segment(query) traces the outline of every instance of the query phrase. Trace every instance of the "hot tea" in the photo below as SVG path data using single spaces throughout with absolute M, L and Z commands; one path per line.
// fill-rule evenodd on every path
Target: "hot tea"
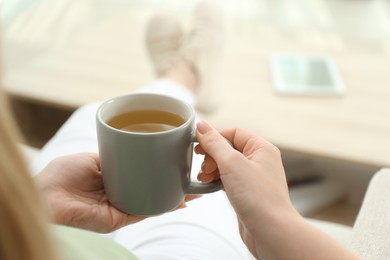
M 161 132 L 173 129 L 181 125 L 185 122 L 184 118 L 180 116 L 173 113 L 168 112 L 159 110 L 135 110 L 120 114 L 111 118 L 107 122 L 107 124 L 115 128 L 131 132 L 141 132 L 146 133 Z

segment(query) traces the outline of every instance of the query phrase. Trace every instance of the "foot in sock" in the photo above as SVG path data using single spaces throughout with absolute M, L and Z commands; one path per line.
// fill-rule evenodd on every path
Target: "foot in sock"
M 216 66 L 222 49 L 224 30 L 222 15 L 218 7 L 209 1 L 205 1 L 199 3 L 194 12 L 191 30 L 186 34 L 182 31 L 180 22 L 176 19 L 169 15 L 157 15 L 151 19 L 147 27 L 146 42 L 157 76 L 170 78 L 174 74 L 173 80 L 190 77 L 195 78 L 196 84 L 195 93 L 197 97 L 197 103 L 196 107 L 199 111 L 208 113 L 214 111 L 218 105 L 217 99 L 217 85 L 215 81 Z M 189 82 L 185 79 L 184 83 Z

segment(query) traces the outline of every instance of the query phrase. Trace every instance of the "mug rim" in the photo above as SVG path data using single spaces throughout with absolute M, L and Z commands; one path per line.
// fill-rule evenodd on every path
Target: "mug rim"
M 182 129 L 187 127 L 193 121 L 195 117 L 195 113 L 194 109 L 191 105 L 184 101 L 174 97 L 167 95 L 163 94 L 149 93 L 131 93 L 129 94 L 119 95 L 111 98 L 103 102 L 98 108 L 96 115 L 97 120 L 101 125 L 114 131 L 119 133 L 133 135 L 141 135 L 145 136 L 162 135 L 167 134 L 178 131 Z M 175 127 L 172 129 L 156 132 L 139 132 L 124 130 L 119 129 L 111 126 L 103 119 L 101 114 L 103 110 L 107 105 L 112 103 L 119 99 L 124 99 L 131 96 L 152 96 L 160 98 L 170 99 L 176 102 L 183 104 L 187 108 L 190 113 L 189 117 L 186 119 L 184 123 L 179 126 Z

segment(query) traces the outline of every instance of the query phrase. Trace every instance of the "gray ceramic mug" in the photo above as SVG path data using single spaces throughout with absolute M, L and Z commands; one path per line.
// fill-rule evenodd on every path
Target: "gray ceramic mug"
M 220 180 L 205 184 L 191 180 L 191 168 L 193 152 L 193 145 L 196 141 L 195 132 L 195 111 L 189 104 L 174 98 L 164 95 L 139 93 L 116 97 L 105 102 L 100 106 L 97 112 L 97 132 L 104 186 L 110 202 L 118 209 L 129 214 L 140 215 L 154 215 L 167 212 L 177 207 L 184 199 L 187 194 L 202 194 L 214 192 L 223 188 Z M 161 132 L 146 133 L 138 132 L 131 132 L 114 128 L 106 123 L 109 119 L 122 113 L 136 110 L 159 110 L 177 114 L 184 118 L 185 122 L 181 125 L 173 129 Z

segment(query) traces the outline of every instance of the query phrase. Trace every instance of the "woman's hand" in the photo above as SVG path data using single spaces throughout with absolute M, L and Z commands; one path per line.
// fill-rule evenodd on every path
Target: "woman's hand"
M 113 207 L 109 202 L 103 186 L 99 157 L 95 154 L 84 153 L 57 158 L 49 163 L 37 177 L 35 177 L 40 189 L 43 193 L 44 198 L 48 201 L 52 214 L 55 223 L 106 233 L 112 231 L 129 224 L 135 223 L 145 218 L 143 217 L 129 215 L 122 212 Z
M 359 259 L 355 255 L 322 232 L 304 220 L 293 207 L 290 201 L 284 170 L 279 149 L 262 138 L 248 131 L 240 129 L 232 129 L 224 130 L 219 133 L 205 122 L 200 122 L 197 126 L 197 139 L 200 145 L 195 148 L 196 153 L 206 154 L 205 159 L 198 177 L 200 181 L 208 182 L 220 177 L 228 197 L 238 216 L 240 233 L 243 241 L 255 257 L 267 259 Z
M 230 129 L 224 130 L 219 133 L 214 129 L 209 126 L 206 122 L 202 121 L 197 126 L 198 131 L 197 136 L 199 144 L 195 149 L 196 153 L 206 154 L 205 159 L 198 177 L 199 180 L 208 182 L 220 177 L 222 181 L 227 195 L 239 218 L 240 232 L 243 240 L 252 252 L 255 253 L 255 244 L 253 240 L 255 230 L 260 230 L 264 231 L 272 222 L 272 218 L 277 214 L 283 214 L 284 216 L 297 214 L 290 201 L 284 170 L 281 159 L 280 151 L 275 146 L 258 136 L 248 131 L 240 129 Z M 230 145 L 226 140 L 230 141 Z
M 130 215 L 122 212 L 117 209 L 110 204 L 103 186 L 102 177 L 99 158 L 97 154 L 85 153 L 71 155 L 58 158 L 49 163 L 47 166 L 35 179 L 44 197 L 48 202 L 55 223 L 91 230 L 104 233 L 113 231 L 124 226 L 138 222 L 147 217 Z M 198 196 L 188 196 L 186 202 Z M 185 201 L 179 207 L 185 207 Z
M 198 132 L 197 137 L 200 143 L 195 149 L 196 153 L 206 154 L 205 159 L 198 177 L 200 181 L 208 182 L 220 177 L 223 182 L 225 190 L 233 206 L 238 212 L 241 217 L 245 218 L 256 213 L 264 217 L 270 214 L 276 206 L 279 210 L 294 211 L 290 201 L 286 179 L 279 149 L 264 139 L 248 131 L 241 129 L 228 129 L 224 130 L 219 133 L 205 122 L 198 123 Z

